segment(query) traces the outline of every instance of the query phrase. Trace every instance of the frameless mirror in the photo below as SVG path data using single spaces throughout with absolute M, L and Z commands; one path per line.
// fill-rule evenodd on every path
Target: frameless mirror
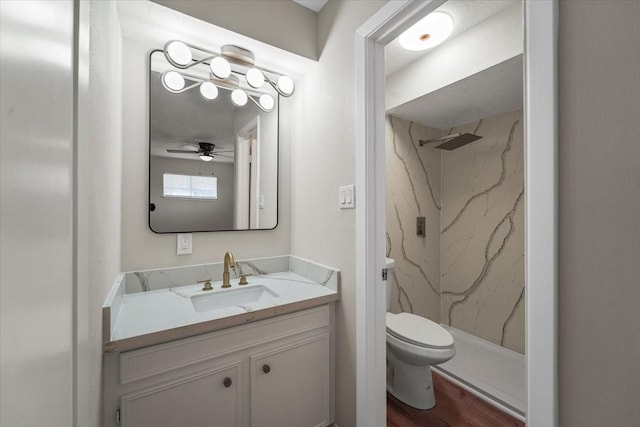
M 173 82 L 170 72 L 173 68 L 165 58 L 163 51 L 155 51 L 150 54 L 149 165 L 149 226 L 155 233 L 165 233 L 265 229 L 273 229 L 277 226 L 278 180 L 278 93 L 266 85 L 260 90 L 271 95 L 276 104 L 271 111 L 264 112 L 251 99 L 241 107 L 242 99 L 232 99 L 233 86 L 202 84 L 195 79 L 190 81 L 188 75 L 183 81 Z M 191 68 L 188 73 L 200 79 L 210 77 L 208 64 L 202 64 L 201 69 Z M 166 89 L 171 84 L 186 88 L 178 93 Z

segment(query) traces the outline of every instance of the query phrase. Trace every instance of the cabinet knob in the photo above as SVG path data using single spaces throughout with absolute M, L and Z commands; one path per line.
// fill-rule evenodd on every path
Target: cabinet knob
M 271 369 L 269 365 L 266 364 L 262 366 L 262 370 L 265 374 L 269 373 Z
M 223 383 L 224 387 L 228 388 L 229 387 L 232 385 L 232 380 L 228 377 L 226 377 L 223 381 Z

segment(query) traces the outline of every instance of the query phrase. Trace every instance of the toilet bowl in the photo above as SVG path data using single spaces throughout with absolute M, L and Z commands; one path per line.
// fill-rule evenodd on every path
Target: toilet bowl
M 395 314 L 387 312 L 386 317 L 387 369 L 387 390 L 402 402 L 419 409 L 429 409 L 436 405 L 430 366 L 446 362 L 455 355 L 455 350 L 453 338 L 447 330 L 431 320 L 409 313 L 403 313 Z M 388 274 L 393 274 L 394 261 L 387 258 L 387 268 Z M 391 281 L 388 276 L 387 287 L 387 309 L 389 308 Z

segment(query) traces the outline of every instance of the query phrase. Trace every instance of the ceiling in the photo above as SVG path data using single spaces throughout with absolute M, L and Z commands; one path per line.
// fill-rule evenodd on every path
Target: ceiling
M 513 5 L 520 2 L 520 0 L 449 0 L 436 10 L 446 12 L 453 18 L 454 24 L 454 29 L 448 40 L 451 40 L 460 34 L 464 32 Z M 390 75 L 396 72 L 422 57 L 446 45 L 446 41 L 435 48 L 422 51 L 409 51 L 401 47 L 397 38 L 386 46 L 385 52 L 386 56 L 386 76 Z
M 324 6 L 328 1 L 329 0 L 293 0 L 294 2 L 299 4 L 315 12 L 319 12 Z
M 521 108 L 523 104 L 523 70 L 522 55 L 517 56 L 443 88 L 430 93 L 387 111 L 390 115 L 439 129 L 446 129 L 462 124 Z
M 390 115 L 439 129 L 448 129 L 455 126 L 521 108 L 523 104 L 523 70 L 522 55 L 518 55 L 446 86 L 423 95 L 387 111 Z M 454 18 L 454 29 L 451 37 L 443 43 L 430 50 L 416 52 L 404 50 L 399 44 L 397 39 L 386 47 L 387 76 L 409 66 L 415 61 L 428 55 L 432 52 L 438 51 L 438 57 L 447 52 L 447 44 L 456 37 L 512 6 L 520 4 L 520 0 L 450 0 L 437 9 L 448 13 Z

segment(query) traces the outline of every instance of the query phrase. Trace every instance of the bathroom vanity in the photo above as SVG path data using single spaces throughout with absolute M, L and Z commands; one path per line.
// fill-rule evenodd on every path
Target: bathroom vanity
M 239 285 L 239 279 L 230 279 L 231 288 L 221 289 L 221 282 L 213 281 L 213 291 L 202 291 L 203 285 L 194 282 L 212 277 L 220 277 L 221 264 L 215 264 L 121 274 L 104 306 L 104 425 L 137 427 L 190 426 L 326 426 L 334 422 L 334 323 L 333 304 L 338 298 L 339 271 L 291 256 L 284 256 L 236 262 L 237 275 L 250 273 L 247 285 Z

